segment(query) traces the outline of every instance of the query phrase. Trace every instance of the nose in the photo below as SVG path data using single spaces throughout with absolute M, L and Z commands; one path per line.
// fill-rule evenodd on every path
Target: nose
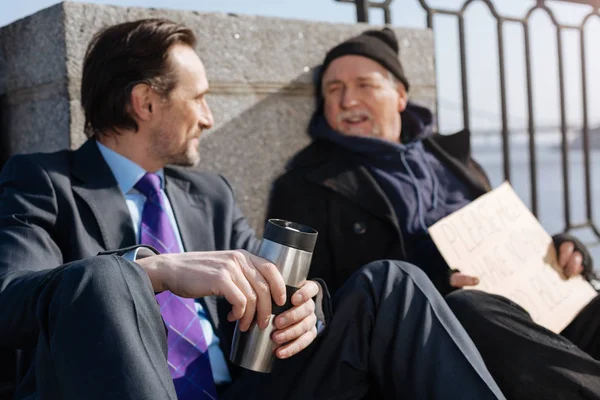
M 201 129 L 211 129 L 214 124 L 214 120 L 212 112 L 206 100 L 204 99 L 203 99 L 201 107 L 199 122 Z
M 342 93 L 340 99 L 340 107 L 343 109 L 349 109 L 358 104 L 358 100 L 356 96 L 356 92 L 350 87 L 345 87 L 342 91 Z

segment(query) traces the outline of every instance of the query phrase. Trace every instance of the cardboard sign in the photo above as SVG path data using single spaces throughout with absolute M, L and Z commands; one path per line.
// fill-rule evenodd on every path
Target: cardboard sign
M 556 252 L 551 238 L 508 183 L 504 183 L 496 189 L 482 196 L 467 206 L 444 218 L 429 228 L 429 233 L 449 266 L 466 274 L 478 277 L 480 281 L 479 285 L 470 288 L 504 296 L 518 304 L 530 313 L 533 321 L 557 333 L 563 330 L 589 301 L 596 296 L 595 289 L 581 277 L 566 278 L 558 266 Z

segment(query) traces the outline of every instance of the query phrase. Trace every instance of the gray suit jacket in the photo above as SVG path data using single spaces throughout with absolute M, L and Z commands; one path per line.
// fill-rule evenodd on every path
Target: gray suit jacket
M 6 163 L 0 175 L 0 346 L 24 348 L 34 347 L 38 339 L 38 331 L 35 309 L 42 286 L 55 268 L 69 262 L 94 256 L 100 252 L 118 249 L 135 245 L 136 240 L 127 205 L 114 177 L 93 140 L 88 140 L 79 150 L 15 156 Z M 231 187 L 222 176 L 181 168 L 165 168 L 165 189 L 173 208 L 186 251 L 206 251 L 244 248 L 253 251 L 256 247 L 255 233 L 236 205 Z M 225 318 L 229 308 L 225 302 L 212 297 L 203 299 L 216 332 L 220 336 L 224 354 L 229 354 L 233 327 Z

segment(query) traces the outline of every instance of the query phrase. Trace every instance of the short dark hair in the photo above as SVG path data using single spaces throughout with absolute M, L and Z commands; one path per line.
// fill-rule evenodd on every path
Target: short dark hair
M 81 86 L 81 102 L 85 115 L 85 132 L 88 137 L 105 134 L 109 132 L 117 132 L 117 128 L 138 130 L 138 125 L 128 111 L 133 87 L 140 83 L 146 83 L 166 98 L 178 83 L 169 62 L 168 51 L 175 44 L 186 44 L 193 48 L 196 43 L 196 36 L 189 28 L 165 19 L 144 19 L 111 26 L 99 31 L 90 42 L 85 55 Z

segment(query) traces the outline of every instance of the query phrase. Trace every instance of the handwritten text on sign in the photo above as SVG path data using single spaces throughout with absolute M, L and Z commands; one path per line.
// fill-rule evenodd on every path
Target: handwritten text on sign
M 565 280 L 557 265 L 556 254 L 551 238 L 519 198 L 508 183 L 504 183 L 493 191 L 481 197 L 462 209 L 439 221 L 429 228 L 429 232 L 442 255 L 450 267 L 469 275 L 477 276 L 480 280 L 480 284 L 472 288 L 507 297 L 527 310 L 535 322 L 557 333 L 563 330 L 577 314 L 596 294 L 593 288 L 580 277 Z

